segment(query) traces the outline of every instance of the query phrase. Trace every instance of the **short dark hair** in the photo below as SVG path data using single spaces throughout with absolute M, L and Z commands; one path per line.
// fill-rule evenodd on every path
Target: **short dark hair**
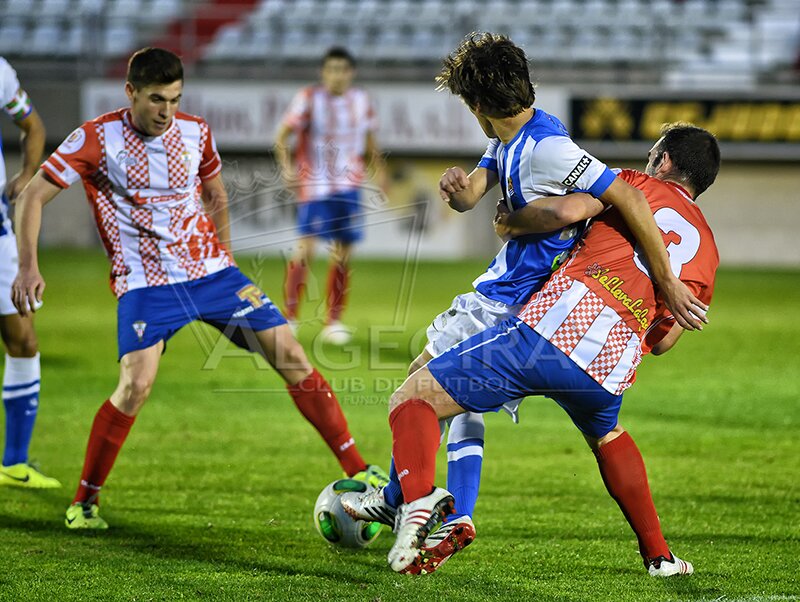
M 655 151 L 661 153 L 668 152 L 678 176 L 692 188 L 696 197 L 705 191 L 714 183 L 720 167 L 720 150 L 716 137 L 708 131 L 692 124 L 679 122 L 663 125 L 661 132 L 662 138 Z
M 461 43 L 443 62 L 442 70 L 436 78 L 438 89 L 445 89 L 462 98 L 471 109 L 479 109 L 482 114 L 496 118 L 513 117 L 534 104 L 535 92 L 531 80 L 528 60 L 523 50 L 505 36 L 491 33 L 470 33 Z
M 129 59 L 126 80 L 132 84 L 137 90 L 146 86 L 156 84 L 170 84 L 184 78 L 182 60 L 174 53 L 166 49 L 151 47 L 146 47 L 135 52 Z
M 356 68 L 356 61 L 353 55 L 345 48 L 336 46 L 328 49 L 322 60 L 322 66 L 330 59 L 342 59 L 346 60 L 351 68 Z

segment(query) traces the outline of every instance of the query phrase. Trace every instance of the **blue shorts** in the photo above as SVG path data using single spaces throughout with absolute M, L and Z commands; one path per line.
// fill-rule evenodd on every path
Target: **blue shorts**
M 286 323 L 286 319 L 268 297 L 234 266 L 199 279 L 177 284 L 134 289 L 126 293 L 120 298 L 118 306 L 118 349 L 119 359 L 129 352 L 147 348 L 161 341 L 165 342 L 184 326 L 196 320 L 205 322 L 220 330 L 233 342 L 244 349 L 255 351 L 247 342 L 252 340 L 251 333 L 272 328 Z
M 611 394 L 571 360 L 561 351 L 515 316 L 454 346 L 428 363 L 428 367 L 433 376 L 458 404 L 468 411 L 479 412 L 496 411 L 505 403 L 530 395 L 543 395 L 556 401 L 569 415 L 577 427 L 586 435 L 598 438 L 608 433 L 617 425 L 622 396 Z
M 299 233 L 304 236 L 312 236 L 328 240 L 334 240 L 346 243 L 353 243 L 363 239 L 363 215 L 360 200 L 360 193 L 358 189 L 336 193 L 331 197 L 298 204 L 297 220 Z

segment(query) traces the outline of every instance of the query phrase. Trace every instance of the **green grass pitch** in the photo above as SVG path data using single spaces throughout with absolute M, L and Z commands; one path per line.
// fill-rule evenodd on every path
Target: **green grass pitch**
M 48 289 L 37 322 L 43 360 L 41 407 L 32 452 L 46 473 L 61 478 L 65 489 L 46 492 L 0 489 L 0 600 L 331 600 L 396 601 L 427 600 L 660 601 L 756 601 L 800 599 L 800 457 L 797 439 L 800 432 L 800 289 L 798 272 L 721 270 L 707 328 L 702 334 L 686 334 L 675 350 L 660 358 L 646 358 L 634 387 L 625 397 L 621 419 L 643 451 L 664 530 L 676 553 L 696 564 L 695 576 L 655 581 L 642 569 L 633 534 L 604 488 L 591 454 L 565 414 L 551 401 L 532 398 L 522 406 L 522 424 L 515 426 L 503 415 L 488 415 L 483 487 L 476 512 L 478 539 L 437 574 L 419 578 L 394 575 L 385 563 L 392 536 L 385 532 L 370 549 L 351 554 L 332 549 L 315 533 L 310 515 L 319 490 L 341 474 L 323 443 L 295 409 L 275 373 L 217 341 L 206 327 L 186 328 L 170 342 L 151 398 L 141 414 L 103 491 L 103 514 L 112 526 L 106 533 L 72 533 L 63 528 L 63 513 L 77 483 L 91 419 L 117 383 L 115 301 L 106 287 L 107 264 L 98 252 L 50 252 L 41 258 Z M 299 337 L 337 391 L 366 460 L 386 466 L 390 447 L 385 400 L 419 346 L 426 325 L 482 269 L 482 262 L 423 264 L 405 269 L 401 263 L 357 261 L 347 321 L 357 327 L 355 345 L 340 351 L 314 342 L 319 324 L 304 324 Z M 240 266 L 279 300 L 283 269 L 278 261 L 241 258 Z M 317 299 L 326 279 L 320 263 L 309 293 Z M 304 305 L 305 318 L 314 318 L 318 302 Z

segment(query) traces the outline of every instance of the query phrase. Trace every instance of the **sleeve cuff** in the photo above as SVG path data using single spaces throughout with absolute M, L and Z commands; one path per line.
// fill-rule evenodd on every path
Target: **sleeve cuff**
M 478 168 L 483 168 L 498 174 L 498 170 L 496 162 L 494 159 L 490 159 L 482 158 L 477 165 Z
M 612 170 L 607 167 L 601 175 L 588 190 L 589 193 L 598 198 L 606 191 L 617 176 L 616 176 Z
M 69 188 L 69 183 L 65 182 L 55 171 L 55 170 L 46 163 L 45 163 L 40 166 L 46 177 L 50 182 L 59 187 L 65 189 Z

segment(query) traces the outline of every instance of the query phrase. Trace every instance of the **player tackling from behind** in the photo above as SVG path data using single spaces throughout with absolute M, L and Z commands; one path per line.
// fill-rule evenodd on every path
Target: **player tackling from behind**
M 568 414 L 595 454 L 604 483 L 635 532 L 645 567 L 653 577 L 692 574 L 693 566 L 673 555 L 665 540 L 650 492 L 644 463 L 634 440 L 617 421 L 624 391 L 634 383 L 636 368 L 646 353 L 662 354 L 673 347 L 684 330 L 668 306 L 642 249 L 621 211 L 611 206 L 593 221 L 571 257 L 526 304 L 519 315 L 457 344 L 412 375 L 391 397 L 390 410 L 394 460 L 406 503 L 398 509 L 396 526 L 397 538 L 388 556 L 392 569 L 402 572 L 429 572 L 438 566 L 426 566 L 426 552 L 419 550 L 433 526 L 453 509 L 453 495 L 434 485 L 435 454 L 439 444 L 439 420 L 468 411 L 481 412 L 496 410 L 506 402 L 529 395 L 545 395 L 556 401 Z M 701 300 L 694 312 L 705 312 L 712 295 L 719 259 L 713 235 L 694 200 L 714 182 L 721 162 L 717 142 L 711 133 L 691 125 L 668 126 L 649 154 L 646 173 L 624 169 L 618 176 L 643 191 L 663 238 L 673 273 Z
M 472 283 L 476 290 L 457 296 L 448 310 L 437 317 L 428 329 L 428 345 L 412 365 L 410 374 L 458 342 L 517 315 L 532 294 L 540 289 L 580 238 L 587 219 L 603 210 L 603 202 L 618 207 L 625 217 L 641 224 L 648 217 L 664 273 L 669 271 L 666 254 L 642 194 L 573 142 L 558 118 L 534 106 L 535 96 L 525 52 L 505 36 L 487 33 L 469 35 L 445 60 L 437 81 L 470 107 L 490 141 L 486 152 L 469 176 L 459 168 L 447 169 L 440 182 L 441 196 L 454 210 L 465 211 L 474 208 L 495 185 L 503 193 L 497 209 L 525 219 L 529 228 L 523 235 L 508 239 L 489 268 Z M 447 444 L 448 458 L 447 487 L 454 495 L 457 512 L 447 517 L 447 523 L 429 537 L 424 546 L 428 569 L 452 553 L 451 541 L 458 540 L 463 548 L 476 537 L 472 516 L 477 499 L 483 451 L 484 427 L 482 415 L 471 411 L 451 418 Z M 393 480 L 382 490 L 342 495 L 342 505 L 351 515 L 393 524 L 396 507 L 404 500 L 393 464 L 390 474 Z M 595 198 L 548 196 L 562 195 L 577 189 L 589 191 Z M 680 319 L 691 319 L 686 306 L 681 307 Z M 519 400 L 504 405 L 514 415 Z
M 304 88 L 297 93 L 288 108 L 276 135 L 275 156 L 284 181 L 297 198 L 297 223 L 299 238 L 295 251 L 287 266 L 285 286 L 285 313 L 291 324 L 297 324 L 299 307 L 318 239 L 330 243 L 330 264 L 327 283 L 327 317 L 322 336 L 329 343 L 343 345 L 351 339 L 351 331 L 339 321 L 345 308 L 350 280 L 350 263 L 353 247 L 363 236 L 363 208 L 361 202 L 362 187 L 369 168 L 374 170 L 380 184 L 384 178 L 383 161 L 376 140 L 377 120 L 371 99 L 365 90 L 352 86 L 356 65 L 354 57 L 345 48 L 333 47 L 322 57 L 321 83 Z M 289 140 L 292 133 L 296 138 L 294 152 L 290 151 Z
M 107 524 L 99 515 L 99 493 L 138 414 L 150 393 L 167 340 L 186 324 L 199 319 L 217 328 L 236 345 L 261 355 L 281 374 L 298 409 L 318 430 L 347 474 L 375 483 L 385 478 L 379 468 L 366 465 L 358 452 L 338 402 L 324 377 L 311 365 L 285 320 L 267 296 L 238 270 L 230 253 L 227 197 L 221 175 L 221 161 L 208 125 L 202 118 L 178 112 L 183 86 L 183 67 L 177 55 L 159 48 L 144 48 L 130 57 L 125 90 L 131 105 L 87 122 L 73 132 L 42 166 L 18 199 L 17 225 L 20 268 L 12 289 L 13 302 L 21 315 L 29 315 L 41 299 L 45 284 L 38 267 L 37 244 L 43 207 L 63 189 L 82 179 L 111 267 L 111 289 L 118 298 L 119 385 L 99 409 L 92 426 L 79 486 L 65 517 L 67 528 L 107 529 Z

